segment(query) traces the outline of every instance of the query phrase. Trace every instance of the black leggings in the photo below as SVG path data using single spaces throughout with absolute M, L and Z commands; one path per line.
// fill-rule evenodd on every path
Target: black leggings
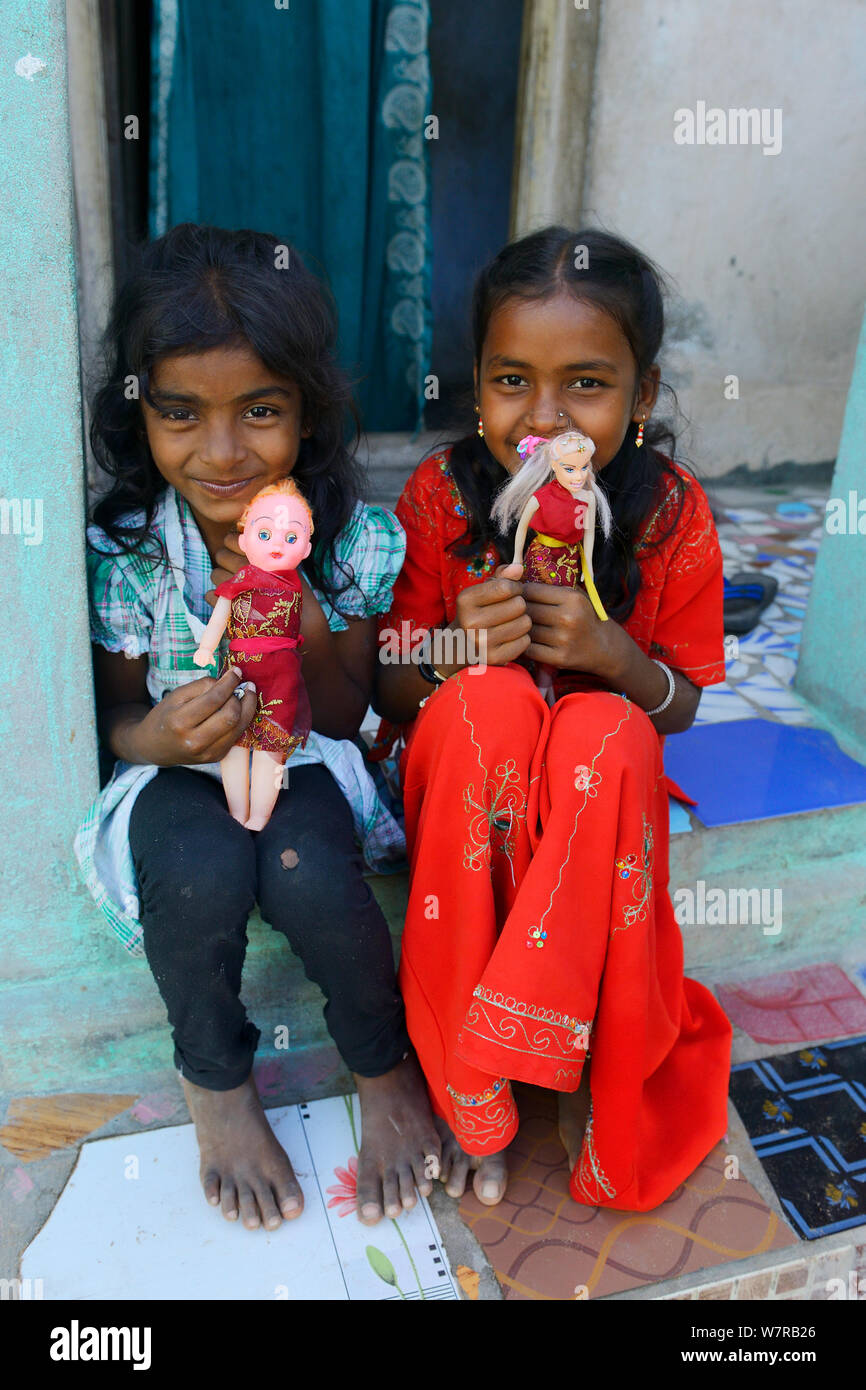
M 139 884 L 145 954 L 167 1008 L 175 1043 L 175 1063 L 187 1080 L 210 1090 L 229 1090 L 248 1077 L 260 1033 L 247 1017 L 239 996 L 247 940 L 246 919 L 257 900 L 263 919 L 286 936 L 310 978 L 323 988 L 326 1024 L 348 1068 L 361 1076 L 376 1077 L 396 1066 L 409 1048 L 402 1001 L 397 991 L 390 935 L 380 907 L 362 874 L 363 862 L 354 842 L 352 813 L 335 780 L 322 764 L 292 769 L 289 789 L 281 791 L 268 826 L 260 832 L 247 831 L 229 815 L 221 785 L 209 775 L 184 768 L 161 769 L 136 799 L 128 833 Z M 285 867 L 280 855 L 289 848 L 298 854 L 295 867 Z

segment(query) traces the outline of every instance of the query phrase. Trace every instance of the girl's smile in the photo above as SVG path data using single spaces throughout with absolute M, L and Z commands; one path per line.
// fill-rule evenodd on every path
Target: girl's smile
M 253 481 L 257 481 L 256 475 L 252 475 L 233 482 L 220 483 L 214 480 L 208 480 L 197 478 L 190 480 L 214 496 L 225 497 L 242 495 Z
M 276 376 L 246 344 L 162 358 L 154 367 L 151 379 L 152 405 L 142 398 L 142 407 L 149 446 L 159 474 L 187 500 L 212 555 L 217 550 L 244 507 L 261 488 L 294 471 L 301 439 L 310 435 L 300 390 L 291 380 Z
M 655 366 L 647 378 L 637 382 L 635 362 L 628 341 L 613 318 L 598 307 L 565 291 L 543 300 L 509 298 L 491 315 L 480 363 L 476 370 L 476 389 L 486 445 L 500 464 L 511 474 L 522 465 L 516 446 L 528 432 L 550 438 L 573 426 L 590 436 L 597 446 L 592 465 L 599 471 L 618 453 L 630 423 L 650 416 L 658 390 L 659 369 Z M 562 411 L 572 424 L 558 423 Z

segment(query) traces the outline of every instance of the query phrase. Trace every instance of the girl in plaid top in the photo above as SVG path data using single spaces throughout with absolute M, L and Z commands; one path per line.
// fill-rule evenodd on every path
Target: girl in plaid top
M 358 1175 L 358 1216 L 367 1223 L 398 1214 L 430 1189 L 440 1148 L 417 1065 L 410 1055 L 387 925 L 363 875 L 355 834 L 372 865 L 399 850 L 399 831 L 378 803 L 353 745 L 373 687 L 376 614 L 386 610 L 405 548 L 402 529 L 390 513 L 360 504 L 358 467 L 342 441 L 350 392 L 333 359 L 334 321 L 322 288 L 292 250 L 286 267 L 274 237 L 184 224 L 144 249 L 140 266 L 119 294 L 109 332 L 111 366 L 93 409 L 92 446 L 114 485 L 96 506 L 88 540 L 100 737 L 119 762 L 77 840 L 79 859 L 90 887 L 130 949 L 143 948 L 173 1024 L 176 1060 L 197 1132 L 205 1197 L 228 1218 L 271 1229 L 301 1213 L 303 1198 L 290 1164 L 266 1120 L 250 1073 L 259 1031 L 248 1021 L 239 997 L 248 914 L 256 901 L 264 918 L 287 938 L 325 994 L 327 1025 L 358 1085 L 364 1128 Z M 193 662 L 216 587 L 243 565 L 235 522 L 262 486 L 293 475 L 316 516 L 316 545 L 302 568 L 304 675 L 314 729 L 266 828 L 252 833 L 231 817 L 215 772 L 255 714 L 256 691 L 239 694 L 239 671 L 203 675 Z

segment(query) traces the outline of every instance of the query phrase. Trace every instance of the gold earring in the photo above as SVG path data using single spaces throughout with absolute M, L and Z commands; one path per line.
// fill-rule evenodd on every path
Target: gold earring
M 483 422 L 480 416 L 480 407 L 476 405 L 474 410 L 479 417 L 477 427 L 477 435 L 483 439 L 484 435 Z
M 635 444 L 638 449 L 643 445 L 644 425 L 646 418 L 645 414 L 641 419 L 636 437 Z

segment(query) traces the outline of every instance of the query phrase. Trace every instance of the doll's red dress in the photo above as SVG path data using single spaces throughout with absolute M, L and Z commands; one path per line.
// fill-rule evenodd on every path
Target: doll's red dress
M 579 587 L 581 580 L 581 558 L 579 546 L 583 539 L 587 503 L 575 499 L 556 479 L 536 490 L 532 497 L 540 504 L 528 523 L 536 534 L 529 545 L 526 554 L 524 577 L 526 581 L 553 584 L 569 587 Z M 551 540 L 558 541 L 557 545 L 550 545 Z
M 311 726 L 310 703 L 301 673 L 300 634 L 302 594 L 300 577 L 294 569 L 280 573 L 264 571 L 249 564 L 216 588 L 216 596 L 232 601 L 226 630 L 229 641 L 229 664 L 240 668 L 243 679 L 254 682 L 257 694 L 256 715 L 238 741 L 238 746 L 289 756 L 296 747 L 305 745 Z

